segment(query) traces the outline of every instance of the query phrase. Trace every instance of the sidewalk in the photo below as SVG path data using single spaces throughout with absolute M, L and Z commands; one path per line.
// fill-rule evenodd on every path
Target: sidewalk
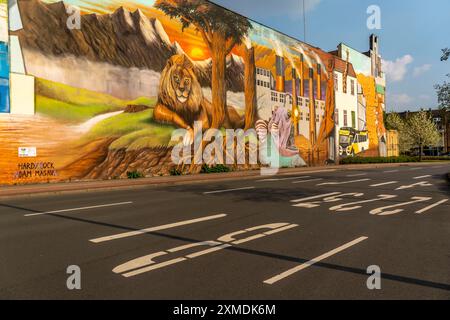
M 245 180 L 249 180 L 261 177 L 260 169 L 250 171 L 242 171 L 226 173 L 210 174 L 202 174 L 179 176 L 175 176 L 155 177 L 132 180 L 128 179 L 114 180 L 105 180 L 66 182 L 62 183 L 36 184 L 30 185 L 0 186 L 0 198 L 21 197 L 72 192 L 85 192 L 118 189 L 123 189 L 143 187 L 175 185 L 182 185 L 215 181 Z M 331 171 L 340 171 L 382 168 L 387 168 L 407 166 L 426 166 L 439 164 L 435 162 L 433 163 L 368 164 L 315 167 L 280 169 L 277 175 L 285 175 L 313 173 Z

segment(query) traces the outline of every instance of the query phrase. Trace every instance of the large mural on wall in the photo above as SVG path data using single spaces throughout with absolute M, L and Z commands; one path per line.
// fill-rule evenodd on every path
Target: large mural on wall
M 7 0 L 0 0 L 0 113 L 5 113 L 9 112 L 10 108 L 9 103 L 9 72 L 10 68 L 9 63 L 9 54 L 8 19 L 8 4 Z
M 170 160 L 174 142 L 171 138 L 173 131 L 180 128 L 188 131 L 183 143 L 192 143 L 195 123 L 201 120 L 203 129 L 255 129 L 260 140 L 269 140 L 270 153 L 279 156 L 279 166 L 288 167 L 326 164 L 335 149 L 329 138 L 334 134 L 334 118 L 333 59 L 332 55 L 274 31 L 208 2 L 200 0 L 131 0 L 124 2 L 105 0 L 96 2 L 80 0 L 17 0 L 20 27 L 9 33 L 17 39 L 25 76 L 34 78 L 35 114 L 30 116 L 8 114 L 0 116 L 0 168 L 0 184 L 64 181 L 82 179 L 105 179 L 126 178 L 131 171 L 145 175 L 167 175 L 174 169 L 194 172 L 202 167 L 176 165 Z M 74 6 L 80 8 L 79 28 L 68 28 L 68 21 L 76 22 L 77 10 Z

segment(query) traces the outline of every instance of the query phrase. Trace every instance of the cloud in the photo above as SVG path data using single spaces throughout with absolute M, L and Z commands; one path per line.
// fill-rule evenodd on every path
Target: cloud
M 415 67 L 413 73 L 414 77 L 417 77 L 427 72 L 431 69 L 432 65 L 430 64 L 425 64 L 419 67 Z
M 412 56 L 408 54 L 400 58 L 397 58 L 395 61 L 383 60 L 383 70 L 386 74 L 388 80 L 392 82 L 398 82 L 403 80 L 408 71 L 408 65 L 412 63 L 414 60 Z

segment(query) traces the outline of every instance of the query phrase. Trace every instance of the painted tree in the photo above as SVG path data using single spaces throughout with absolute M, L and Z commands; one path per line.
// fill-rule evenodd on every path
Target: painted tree
M 435 124 L 432 120 L 430 115 L 423 111 L 421 111 L 412 115 L 407 119 L 406 126 L 407 131 L 410 138 L 413 146 L 419 147 L 419 160 L 422 161 L 422 155 L 424 146 L 438 146 L 440 139 L 440 135 L 438 130 Z
M 252 27 L 251 23 L 246 18 L 219 7 L 204 0 L 157 0 L 155 6 L 173 19 L 177 19 L 181 22 L 183 30 L 191 26 L 195 27 L 201 34 L 203 40 L 207 45 L 211 54 L 212 62 L 212 105 L 213 107 L 211 128 L 220 128 L 228 119 L 226 78 L 226 58 L 231 52 L 234 47 L 242 42 Z
M 244 87 L 245 95 L 245 131 L 254 127 L 257 116 L 257 107 L 256 84 L 256 70 L 255 53 L 255 49 L 251 45 L 247 45 L 244 52 L 245 76 L 245 89 Z

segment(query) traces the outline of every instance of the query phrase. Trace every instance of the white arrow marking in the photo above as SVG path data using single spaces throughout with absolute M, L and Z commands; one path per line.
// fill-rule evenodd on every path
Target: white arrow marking
M 431 197 L 411 197 L 412 201 L 384 207 L 375 209 L 371 211 L 370 210 L 370 214 L 384 216 L 391 215 L 402 212 L 405 210 L 403 209 L 399 209 L 386 211 L 387 209 L 391 209 L 405 206 L 416 203 L 428 201 L 432 199 Z
M 413 188 L 417 186 L 418 187 L 426 187 L 431 186 L 433 185 L 426 181 L 422 181 L 424 182 L 420 182 L 413 184 L 409 185 L 405 185 L 398 188 L 395 190 L 404 190 Z

